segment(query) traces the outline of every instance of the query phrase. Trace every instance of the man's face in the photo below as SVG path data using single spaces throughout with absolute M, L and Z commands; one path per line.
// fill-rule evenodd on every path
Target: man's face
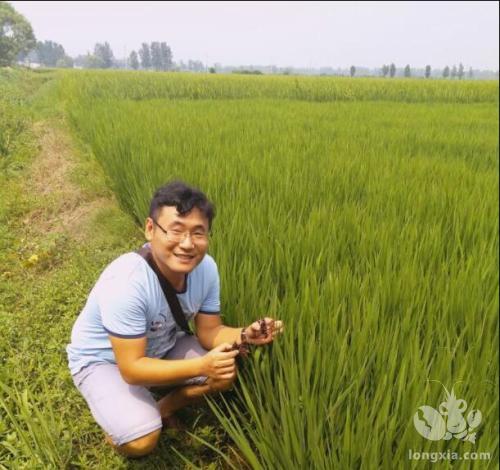
M 208 235 L 208 220 L 196 206 L 188 213 L 184 215 L 179 215 L 176 208 L 172 206 L 163 206 L 155 220 L 157 224 L 149 217 L 146 221 L 145 233 L 146 239 L 150 242 L 153 255 L 161 271 L 172 281 L 182 278 L 196 267 L 202 260 L 208 250 L 208 243 L 206 239 L 200 240 L 202 234 Z M 167 230 L 166 234 L 161 228 Z

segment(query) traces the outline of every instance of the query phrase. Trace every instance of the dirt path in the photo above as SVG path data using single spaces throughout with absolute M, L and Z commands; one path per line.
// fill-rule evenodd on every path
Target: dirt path
M 85 177 L 92 177 L 91 172 L 96 172 L 95 178 L 102 179 L 102 171 L 95 162 L 84 162 L 78 152 L 76 146 L 64 125 L 60 123 L 48 120 L 35 123 L 33 130 L 38 142 L 39 152 L 32 164 L 26 182 L 26 191 L 31 194 L 39 203 L 35 209 L 31 211 L 23 221 L 26 226 L 34 228 L 39 232 L 56 234 L 61 233 L 66 233 L 75 240 L 82 241 L 88 234 L 86 228 L 91 218 L 101 209 L 105 207 L 111 207 L 116 204 L 111 194 L 104 196 L 82 188 Z

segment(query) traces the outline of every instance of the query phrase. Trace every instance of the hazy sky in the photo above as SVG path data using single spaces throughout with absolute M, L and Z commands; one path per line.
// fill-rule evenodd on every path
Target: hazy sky
M 468 67 L 497 70 L 499 61 L 499 2 L 466 2 L 234 2 L 26 2 L 12 1 L 12 5 L 30 21 L 38 40 L 52 40 L 62 44 L 68 54 L 73 56 L 92 51 L 95 43 L 109 41 L 116 57 L 122 57 L 139 48 L 142 42 L 164 41 L 171 46 L 175 60 L 198 59 L 209 65 L 217 62 L 226 65 L 265 65 L 318 67 L 322 66 L 345 67 L 352 65 L 374 67 L 393 62 L 398 66 L 424 67 L 428 63 L 434 68 L 461 63 Z

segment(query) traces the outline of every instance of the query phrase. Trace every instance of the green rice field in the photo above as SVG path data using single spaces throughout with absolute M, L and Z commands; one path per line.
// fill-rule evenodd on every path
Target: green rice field
M 170 179 L 181 179 L 202 189 L 215 203 L 217 212 L 208 250 L 218 263 L 221 280 L 222 312 L 226 325 L 245 325 L 266 315 L 285 321 L 285 332 L 271 347 L 257 349 L 240 369 L 238 385 L 232 395 L 208 403 L 231 444 L 219 452 L 226 468 L 277 469 L 363 469 L 426 468 L 431 462 L 409 458 L 416 453 L 490 453 L 486 460 L 439 461 L 439 468 L 498 468 L 499 157 L 498 146 L 498 82 L 290 77 L 196 75 L 173 73 L 71 71 L 58 75 L 55 99 L 61 103 L 75 138 L 103 168 L 107 184 L 132 221 L 142 227 L 153 190 Z M 424 404 L 437 409 L 445 399 L 445 387 L 467 402 L 464 418 L 473 409 L 482 411 L 474 442 L 457 439 L 430 441 L 417 432 L 413 417 Z
M 265 313 L 284 320 L 287 334 L 269 351 L 260 354 L 242 375 L 239 399 L 216 410 L 240 452 L 253 468 L 319 468 L 400 467 L 410 449 L 445 449 L 435 442 L 425 442 L 412 426 L 412 417 L 421 404 L 438 402 L 444 390 L 429 378 L 450 386 L 462 380 L 456 391 L 483 410 L 485 421 L 479 447 L 496 453 L 498 326 L 498 92 L 495 84 L 402 81 L 318 79 L 205 77 L 102 74 L 85 77 L 70 75 L 62 86 L 74 128 L 101 163 L 120 202 L 139 223 L 145 218 L 152 189 L 172 178 L 181 178 L 206 190 L 218 208 L 211 249 L 221 272 L 223 313 L 228 324 L 245 324 Z M 462 442 L 445 443 L 456 450 L 464 447 Z

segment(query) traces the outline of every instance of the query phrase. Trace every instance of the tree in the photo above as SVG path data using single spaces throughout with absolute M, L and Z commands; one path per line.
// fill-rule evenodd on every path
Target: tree
M 464 74 L 464 67 L 462 63 L 460 63 L 459 66 L 457 76 L 458 74 L 458 79 L 461 80 L 463 78 Z
M 74 57 L 74 66 L 77 67 L 85 67 L 87 58 L 88 55 L 83 55 L 81 54 Z
M 443 78 L 448 78 L 450 74 L 450 70 L 449 66 L 445 66 L 444 70 L 443 68 L 443 74 L 442 72 Z
M 202 62 L 198 60 L 193 60 L 189 59 L 188 61 L 188 65 L 187 66 L 188 70 L 196 72 L 200 72 L 204 71 L 205 68 Z
M 59 68 L 73 68 L 74 64 L 74 62 L 72 58 L 66 55 L 63 55 L 65 56 L 61 58 L 56 62 L 55 66 Z
M 393 78 L 394 78 L 394 77 L 396 73 L 396 67 L 394 63 L 391 63 L 389 70 L 390 77 Z
M 456 78 L 457 74 L 457 67 L 454 65 L 451 71 L 451 77 L 452 79 Z
M 139 63 L 138 56 L 136 52 L 137 51 L 132 51 L 129 56 L 129 60 L 128 61 L 129 65 L 132 69 L 137 70 L 139 67 Z
M 114 59 L 114 55 L 108 42 L 103 43 L 105 44 L 96 43 L 94 49 L 94 56 L 99 59 L 103 65 L 101 68 L 108 68 L 112 67 Z
M 150 55 L 150 65 L 156 70 L 171 70 L 173 66 L 172 56 L 172 52 L 170 47 L 164 42 L 152 42 L 149 47 Z
M 356 68 L 353 64 L 350 68 L 350 76 L 353 77 L 354 77 L 356 70 Z
M 141 61 L 141 65 L 143 69 L 149 69 L 151 66 L 151 57 L 149 45 L 147 43 L 143 43 L 140 50 L 139 49 L 139 54 Z
M 38 58 L 39 63 L 48 67 L 55 67 L 58 61 L 67 57 L 63 46 L 55 42 L 51 41 L 47 41 L 41 42 L 40 40 L 37 44 L 35 51 Z
M 425 70 L 425 78 L 428 79 L 431 75 L 431 67 L 430 65 L 426 65 Z
M 468 73 L 468 77 L 469 79 L 473 79 L 473 71 L 472 67 L 470 67 Z
M 411 77 L 411 69 L 409 64 L 407 64 L 404 69 L 404 76 L 407 78 Z
M 173 65 L 173 57 L 171 49 L 164 41 L 160 45 L 161 56 L 162 70 L 171 70 Z
M 156 70 L 161 70 L 162 68 L 161 51 L 159 42 L 152 42 L 150 46 L 151 60 L 151 66 Z
M 87 54 L 84 61 L 84 67 L 87 68 L 95 69 L 100 68 L 105 68 L 104 66 L 104 62 L 102 58 L 92 54 Z
M 20 55 L 26 55 L 35 47 L 36 41 L 32 28 L 29 22 L 10 5 L 6 2 L 0 1 L 0 67 L 4 66 L 8 66 L 15 62 L 16 58 Z
M 383 77 L 385 78 L 389 72 L 389 66 L 385 64 L 384 64 L 381 69 Z

